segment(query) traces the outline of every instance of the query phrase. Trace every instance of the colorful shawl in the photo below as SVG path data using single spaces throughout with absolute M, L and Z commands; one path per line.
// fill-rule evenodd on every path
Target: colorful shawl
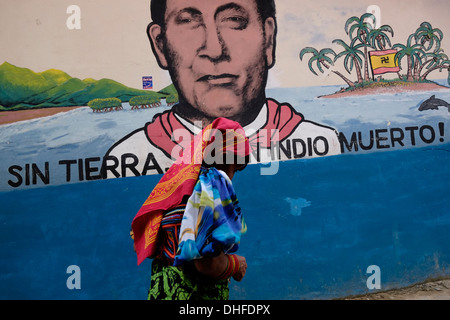
M 222 148 L 242 156 L 248 156 L 250 153 L 249 143 L 243 129 L 237 122 L 223 118 L 218 118 L 211 124 L 204 129 L 201 133 L 194 137 L 190 149 L 185 149 L 182 155 L 175 162 L 163 176 L 151 193 L 138 212 L 132 222 L 132 229 L 134 236 L 135 249 L 137 254 L 138 264 L 155 254 L 159 230 L 164 212 L 178 205 L 182 200 L 185 195 L 191 195 L 197 182 L 204 157 L 205 149 L 213 143 L 218 135 L 229 137 L 226 133 L 233 132 L 233 139 L 224 140 L 225 142 Z
M 216 256 L 222 251 L 226 253 L 232 253 L 237 251 L 240 240 L 242 234 L 246 232 L 246 225 L 242 216 L 241 211 L 234 189 L 230 180 L 226 174 L 213 167 L 208 169 L 202 167 L 197 184 L 196 184 L 192 194 L 188 201 L 181 224 L 180 237 L 177 254 L 174 261 L 174 266 L 180 266 L 185 262 L 203 257 Z

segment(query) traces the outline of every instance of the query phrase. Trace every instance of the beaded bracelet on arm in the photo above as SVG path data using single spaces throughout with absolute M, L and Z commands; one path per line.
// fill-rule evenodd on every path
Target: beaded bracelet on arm
M 227 266 L 220 276 L 218 276 L 217 280 L 221 280 L 228 279 L 233 276 L 239 271 L 240 267 L 239 261 L 236 255 L 228 255 L 227 253 Z

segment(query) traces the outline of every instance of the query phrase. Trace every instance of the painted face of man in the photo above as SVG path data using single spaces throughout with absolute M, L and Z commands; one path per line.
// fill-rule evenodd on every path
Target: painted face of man
M 262 21 L 255 0 L 167 0 L 165 19 L 165 27 L 154 24 L 149 29 L 149 35 L 153 43 L 153 48 L 160 65 L 168 70 L 179 92 L 180 100 L 199 111 L 208 118 L 225 117 L 241 122 L 246 115 L 252 112 L 252 108 L 259 109 L 264 101 L 264 93 L 268 70 L 273 64 L 275 34 L 276 26 L 273 17 Z

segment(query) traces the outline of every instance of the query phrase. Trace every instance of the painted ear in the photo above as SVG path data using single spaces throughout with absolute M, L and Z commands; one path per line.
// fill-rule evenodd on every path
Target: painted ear
M 277 28 L 276 20 L 272 17 L 268 17 L 264 22 L 265 44 L 266 61 L 267 61 L 268 68 L 272 68 L 275 63 L 276 40 Z
M 160 25 L 154 23 L 150 23 L 147 28 L 147 34 L 149 38 L 151 44 L 152 50 L 159 65 L 162 69 L 167 70 L 168 66 L 167 60 L 165 55 L 163 35 L 162 28 Z

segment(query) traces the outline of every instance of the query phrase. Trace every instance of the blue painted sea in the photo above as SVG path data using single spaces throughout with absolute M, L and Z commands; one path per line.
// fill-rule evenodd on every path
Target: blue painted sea
M 403 128 L 405 133 L 404 145 L 356 152 L 347 150 L 341 155 L 281 162 L 276 175 L 260 175 L 264 164 L 248 166 L 233 179 L 248 227 L 240 248 L 248 263 L 247 275 L 242 282 L 230 282 L 231 299 L 324 299 L 369 292 L 367 267 L 374 265 L 381 267 L 381 289 L 408 285 L 432 277 L 449 275 L 450 266 L 449 233 L 450 229 L 449 164 L 450 157 L 449 112 L 444 108 L 422 112 L 417 111 L 419 104 L 432 95 L 450 102 L 450 93 L 446 91 L 414 93 L 361 98 L 317 99 L 318 95 L 334 92 L 334 87 L 312 88 L 270 89 L 268 95 L 298 107 L 307 119 L 334 127 L 349 138 L 355 132 L 368 135 L 370 131 Z M 48 161 L 101 156 L 114 141 L 148 121 L 155 110 L 99 115 L 82 108 L 59 115 L 0 127 L 1 190 L 0 195 L 0 299 L 145 299 L 150 281 L 150 259 L 138 267 L 129 234 L 132 218 L 161 176 L 152 176 L 66 183 L 63 177 L 46 186 L 39 184 L 13 188 L 6 182 L 12 178 L 7 169 L 12 165 L 39 164 Z M 73 264 L 80 268 L 80 289 L 69 289 L 67 268 Z M 431 129 L 423 130 L 424 139 L 420 139 L 419 130 L 425 126 L 432 127 L 436 137 L 431 143 Z M 409 139 L 413 127 L 418 127 L 415 146 Z M 444 123 L 444 133 L 439 132 L 439 123 Z

